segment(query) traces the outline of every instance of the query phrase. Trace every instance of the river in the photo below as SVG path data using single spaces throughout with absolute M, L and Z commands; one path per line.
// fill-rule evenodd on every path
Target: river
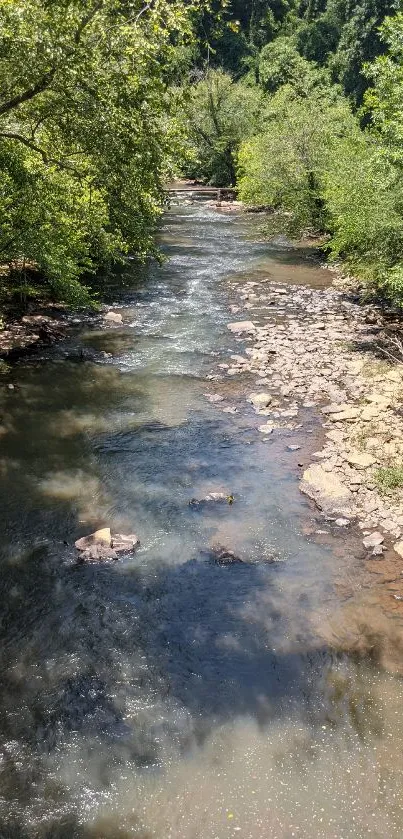
M 401 837 L 403 833 L 403 686 L 401 678 L 367 658 L 343 652 L 330 640 L 348 614 L 359 608 L 354 589 L 362 565 L 350 546 L 307 538 L 305 524 L 316 515 L 297 487 L 296 456 L 286 446 L 299 435 L 277 434 L 265 441 L 257 432 L 255 414 L 244 405 L 246 383 L 240 375 L 222 383 L 239 411 L 230 415 L 206 398 L 219 366 L 241 347 L 227 328 L 233 294 L 246 279 L 267 277 L 287 283 L 326 285 L 329 275 L 299 252 L 261 242 L 257 218 L 219 212 L 198 202 L 170 208 L 160 237 L 168 260 L 142 274 L 134 267 L 127 288 L 113 302 L 123 316 L 123 327 L 106 329 L 77 324 L 73 336 L 46 353 L 23 360 L 12 371 L 13 388 L 0 389 L 1 557 L 0 836 L 18 839 L 253 839 Z M 116 563 L 76 565 L 73 540 L 106 523 L 118 532 L 137 532 L 142 544 L 135 556 Z M 217 543 L 236 549 L 248 562 L 226 566 L 212 563 L 208 548 Z M 188 502 L 216 490 L 234 494 L 235 503 L 195 509 Z M 318 433 L 314 414 L 309 431 Z

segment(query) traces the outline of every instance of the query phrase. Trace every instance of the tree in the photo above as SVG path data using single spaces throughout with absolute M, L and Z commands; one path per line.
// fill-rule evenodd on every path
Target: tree
M 318 72 L 317 67 L 300 55 L 296 47 L 294 37 L 278 37 L 273 42 L 266 45 L 261 51 L 259 58 L 259 81 L 264 90 L 269 93 L 274 93 L 282 86 L 287 83 L 291 84 L 294 88 L 304 89 L 307 84 L 324 82 L 327 75 L 323 72 Z
M 372 60 L 383 51 L 384 47 L 379 34 L 379 28 L 385 17 L 398 9 L 400 5 L 400 0 L 359 0 L 353 3 L 349 0 L 328 0 L 324 3 L 313 0 L 301 14 L 302 24 L 298 27 L 297 40 L 299 50 L 306 58 L 323 64 L 328 63 L 335 80 L 341 83 L 346 94 L 352 98 L 355 103 L 361 104 L 364 93 L 368 83 L 363 70 L 363 63 Z
M 336 139 L 354 128 L 355 122 L 347 103 L 336 91 L 321 87 L 313 87 L 307 95 L 302 96 L 290 85 L 284 85 L 271 99 L 265 114 L 266 122 L 263 132 L 242 145 L 239 156 L 239 197 L 248 203 L 268 206 L 292 214 L 294 232 L 309 229 L 318 232 L 326 229 L 327 223 L 323 192 L 323 181 L 332 147 Z
M 242 83 L 235 83 L 229 75 L 219 70 L 209 70 L 199 83 L 190 88 L 185 108 L 186 132 L 188 136 L 190 163 L 185 171 L 188 175 L 202 179 L 211 184 L 219 186 L 229 186 L 235 184 L 236 174 L 235 169 L 236 155 L 241 141 L 253 134 L 258 124 L 261 107 L 262 95 L 259 89 L 250 87 Z
M 401 265 L 403 250 L 403 192 L 399 170 L 388 160 L 384 147 L 375 142 L 369 131 L 359 131 L 344 138 L 336 145 L 328 162 L 323 192 L 328 214 L 328 228 L 332 234 L 329 244 L 330 255 L 334 258 L 340 258 L 362 279 L 381 290 L 387 296 L 402 305 L 403 301 L 403 273 Z
M 169 67 L 178 44 L 191 40 L 191 16 L 200 6 L 199 1 L 160 0 L 156 3 L 131 0 L 0 0 L 0 115 L 1 202 L 0 258 L 3 263 L 32 264 L 48 279 L 55 293 L 68 299 L 86 298 L 78 280 L 83 274 L 131 249 L 142 258 L 153 250 L 153 229 L 161 207 L 161 188 L 172 139 L 167 132 Z
M 403 163 L 403 115 L 402 111 L 403 91 L 403 12 L 394 17 L 386 19 L 381 29 L 381 36 L 388 49 L 388 54 L 378 57 L 376 61 L 366 66 L 366 75 L 373 83 L 373 87 L 368 90 L 365 99 L 365 108 L 371 116 L 373 125 L 383 142 L 386 143 L 395 160 Z

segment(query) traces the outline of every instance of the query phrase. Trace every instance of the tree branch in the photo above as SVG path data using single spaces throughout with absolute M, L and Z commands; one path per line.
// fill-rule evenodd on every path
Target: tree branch
M 0 105 L 0 116 L 14 109 L 25 102 L 34 98 L 49 87 L 55 75 L 57 68 L 53 67 L 50 71 L 47 72 L 37 84 L 14 97 L 10 100 Z
M 53 164 L 60 168 L 73 173 L 80 178 L 82 177 L 82 173 L 72 165 L 61 160 L 51 157 L 42 149 L 22 135 L 15 132 L 0 132 L 0 138 L 10 139 L 19 142 L 31 150 L 37 153 L 42 157 L 43 161 L 46 165 Z
M 21 143 L 30 149 L 41 155 L 45 163 L 49 163 L 49 159 L 45 151 L 37 146 L 32 142 L 23 136 L 15 132 L 0 132 L 0 137 L 15 140 Z

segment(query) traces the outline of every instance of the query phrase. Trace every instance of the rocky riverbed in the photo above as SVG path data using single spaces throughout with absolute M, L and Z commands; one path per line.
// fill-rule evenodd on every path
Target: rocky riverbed
M 386 495 L 379 486 L 379 470 L 399 467 L 403 461 L 403 366 L 397 361 L 385 360 L 382 349 L 386 328 L 400 328 L 398 322 L 386 324 L 379 309 L 373 305 L 359 305 L 350 294 L 337 288 L 316 289 L 262 280 L 246 282 L 238 287 L 238 298 L 232 307 L 234 320 L 227 325 L 242 346 L 239 353 L 232 355 L 229 364 L 222 363 L 212 378 L 230 377 L 242 373 L 255 377 L 253 387 L 247 397 L 260 421 L 259 432 L 267 437 L 284 429 L 304 430 L 305 425 L 312 425 L 312 414 L 320 415 L 324 442 L 317 451 L 311 452 L 311 462 L 308 467 L 301 465 L 301 490 L 315 502 L 326 518 L 330 518 L 342 529 L 354 523 L 361 529 L 363 544 L 371 557 L 380 556 L 388 545 L 403 557 L 403 491 L 399 488 Z M 223 401 L 222 409 L 229 412 L 237 409 Z M 217 402 L 222 396 L 217 392 L 209 397 Z

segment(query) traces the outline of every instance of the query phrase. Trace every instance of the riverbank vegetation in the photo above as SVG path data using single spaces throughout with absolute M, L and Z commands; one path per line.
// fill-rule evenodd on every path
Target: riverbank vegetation
M 325 236 L 328 257 L 341 261 L 363 281 L 398 304 L 403 306 L 403 197 L 401 181 L 403 158 L 403 15 L 400 2 L 373 0 L 323 0 L 238 2 L 233 0 L 218 26 L 210 13 L 204 13 L 204 27 L 208 29 L 211 41 L 208 54 L 199 54 L 199 80 L 191 70 L 185 121 L 189 152 L 183 171 L 216 185 L 235 183 L 245 204 L 264 206 L 272 211 L 272 221 L 298 236 L 302 233 Z
M 79 306 L 95 299 L 98 271 L 129 254 L 143 260 L 155 253 L 154 234 L 164 203 L 164 185 L 174 171 L 217 186 L 236 185 L 245 204 L 269 207 L 272 221 L 296 235 L 307 233 L 324 236 L 329 257 L 343 261 L 353 272 L 399 304 L 403 301 L 403 200 L 401 180 L 403 161 L 403 13 L 397 0 L 168 0 L 0 0 L 0 302 L 47 295 Z
M 154 252 L 154 232 L 163 202 L 162 189 L 176 142 L 175 124 L 171 116 L 170 82 L 177 71 L 179 53 L 190 48 L 193 35 L 193 17 L 200 9 L 199 1 L 161 0 L 154 2 L 125 0 L 0 0 L 0 229 L 1 303 L 14 296 L 24 298 L 47 291 L 55 298 L 82 305 L 91 298 L 87 280 L 102 266 L 110 264 L 129 252 L 143 259 Z

